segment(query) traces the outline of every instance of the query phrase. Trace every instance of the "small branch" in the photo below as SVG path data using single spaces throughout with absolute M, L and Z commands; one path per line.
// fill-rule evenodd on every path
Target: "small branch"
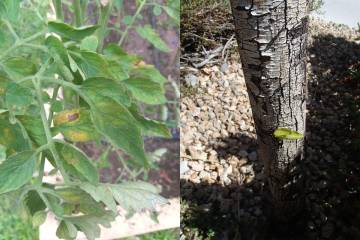
M 5 20 L 2 21 L 6 24 L 6 25 L 9 30 L 15 39 L 15 41 L 18 41 L 20 38 L 19 37 L 13 28 L 9 21 Z
M 99 19 L 100 24 L 100 28 L 98 31 L 98 37 L 99 43 L 98 48 L 98 52 L 102 52 L 103 47 L 105 38 L 106 36 L 107 26 L 110 16 L 113 5 L 113 1 L 111 0 L 110 0 L 106 6 L 102 6 L 100 3 L 101 12 L 100 10 L 100 21 Z
M 42 35 L 46 33 L 46 31 L 42 31 L 22 40 L 20 40 L 17 42 L 12 46 L 5 51 L 0 55 L 0 60 L 1 60 L 10 53 L 11 53 L 17 48 L 23 46 L 23 45 L 36 39 Z
M 62 6 L 62 0 L 53 0 L 53 2 L 56 14 L 56 18 L 59 20 L 62 20 L 63 22 L 64 18 Z
M 75 25 L 76 27 L 80 27 L 82 25 L 83 17 L 82 9 L 81 5 L 80 0 L 75 0 L 74 3 L 75 20 Z
M 142 0 L 142 1 L 139 6 L 137 10 L 131 20 L 129 24 L 126 28 L 119 41 L 118 45 L 120 45 L 120 47 L 123 43 L 128 34 L 129 31 L 132 27 L 136 19 L 141 12 L 146 3 L 146 0 Z

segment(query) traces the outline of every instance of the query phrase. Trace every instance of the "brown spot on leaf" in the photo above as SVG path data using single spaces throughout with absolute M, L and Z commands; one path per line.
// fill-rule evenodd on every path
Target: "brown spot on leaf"
M 79 117 L 79 113 L 73 113 L 75 114 L 70 114 L 67 116 L 69 121 L 74 121 L 78 119 Z

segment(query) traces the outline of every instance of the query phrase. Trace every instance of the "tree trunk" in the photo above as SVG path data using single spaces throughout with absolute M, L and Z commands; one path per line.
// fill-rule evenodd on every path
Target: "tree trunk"
M 258 137 L 259 149 L 259 160 L 263 161 L 273 204 L 277 213 L 285 214 L 287 218 L 291 213 L 295 214 L 294 207 L 298 209 L 302 201 L 303 181 L 300 164 L 303 157 L 303 151 L 304 143 L 303 139 L 291 141 L 285 140 L 281 141 L 274 138 L 273 134 L 276 129 L 281 127 L 290 129 L 301 133 L 305 133 L 305 118 L 306 104 L 305 100 L 306 82 L 306 48 L 308 17 L 307 0 L 231 0 L 232 8 L 240 54 Z

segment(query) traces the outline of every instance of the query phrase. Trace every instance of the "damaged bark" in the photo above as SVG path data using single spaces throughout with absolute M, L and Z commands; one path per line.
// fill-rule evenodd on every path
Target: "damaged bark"
M 296 213 L 294 209 L 301 209 L 303 188 L 304 188 L 301 166 L 304 150 L 304 140 L 282 141 L 274 138 L 273 133 L 278 127 L 287 128 L 304 134 L 305 130 L 306 92 L 306 49 L 308 18 L 308 7 L 307 0 L 231 0 L 232 10 L 235 22 L 235 26 L 243 70 L 251 104 L 258 137 L 259 149 L 259 160 L 263 162 L 271 196 L 277 214 L 287 217 Z

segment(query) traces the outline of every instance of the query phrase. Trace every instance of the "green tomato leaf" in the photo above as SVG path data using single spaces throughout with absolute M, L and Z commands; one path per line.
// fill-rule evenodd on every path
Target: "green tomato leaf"
M 58 34 L 62 37 L 76 41 L 80 41 L 85 38 L 91 35 L 97 30 L 99 26 L 96 25 L 92 26 L 86 26 L 78 28 L 75 28 L 65 23 L 53 21 L 49 21 L 51 22 L 48 22 L 48 27 L 50 32 L 54 32 Z
M 39 117 L 24 115 L 22 116 L 18 116 L 17 118 L 21 123 L 24 127 L 31 140 L 38 146 L 41 146 L 47 143 L 46 135 L 44 129 L 42 122 L 42 121 Z
M 112 75 L 109 69 L 109 65 L 105 58 L 101 55 L 98 54 L 94 52 L 86 51 L 81 51 L 80 54 L 73 54 L 71 55 L 74 59 L 78 65 L 81 70 L 84 74 L 86 78 L 99 77 L 111 78 L 113 76 Z
M 99 177 L 96 169 L 94 166 L 84 153 L 76 147 L 69 144 L 56 143 L 56 147 L 64 163 L 74 168 L 78 174 L 76 177 L 79 175 L 84 179 L 92 183 L 96 183 L 99 181 Z
M 23 202 L 32 217 L 35 213 L 46 209 L 46 205 L 45 204 L 36 190 L 30 190 L 25 196 Z
M 98 40 L 96 36 L 89 36 L 85 38 L 81 41 L 80 48 L 82 50 L 86 50 L 94 52 L 96 52 L 96 50 L 98 46 Z
M 143 38 L 147 40 L 156 48 L 164 52 L 170 52 L 171 50 L 167 45 L 161 38 L 159 34 L 149 25 L 145 25 L 145 26 L 136 28 L 136 32 Z
M 51 54 L 54 56 L 54 55 L 58 55 L 61 59 L 63 63 L 64 63 L 68 66 L 70 66 L 70 62 L 68 52 L 63 43 L 59 38 L 52 35 L 51 35 L 47 37 L 45 43 L 49 49 Z
M 59 112 L 63 111 L 64 108 L 63 103 L 64 102 L 56 100 L 52 102 L 51 105 L 51 111 L 55 112 Z
M 152 81 L 158 83 L 162 85 L 166 82 L 167 82 L 167 79 L 160 73 L 158 69 L 157 69 L 152 65 L 144 64 L 140 64 L 142 65 L 138 65 L 133 68 L 130 73 L 131 77 L 136 78 L 150 79 Z
M 8 74 L 11 79 L 18 80 L 27 76 L 34 75 L 37 71 L 36 65 L 33 63 L 31 59 L 29 59 L 22 57 L 13 57 L 8 59 L 3 63 L 4 69 L 4 71 Z
M 6 150 L 6 147 L 0 144 L 0 164 L 4 161 L 5 161 L 7 157 L 6 152 L 7 148 Z
M 36 159 L 33 151 L 25 151 L 11 156 L 3 162 L 0 166 L 0 194 L 6 193 L 12 191 L 17 190 L 31 180 L 33 173 L 35 169 Z
M 156 4 L 153 8 L 153 14 L 156 16 L 160 16 L 162 12 L 162 10 L 161 6 L 157 5 Z
M 180 8 L 175 8 L 164 6 L 163 7 L 163 8 L 170 18 L 173 19 L 174 23 L 179 26 L 180 24 Z
M 5 100 L 7 108 L 14 114 L 16 115 L 20 115 L 24 114 L 33 103 L 35 103 L 35 100 L 33 92 L 30 88 L 27 88 L 15 83 L 8 83 L 5 95 Z
M 130 106 L 131 101 L 130 98 L 130 93 L 129 91 L 122 82 L 116 82 L 113 80 L 105 78 L 88 78 L 81 86 L 81 90 L 87 95 L 92 96 L 99 95 L 103 97 L 108 97 L 120 104 L 122 104 L 126 106 Z
M 139 78 L 130 78 L 122 82 L 128 87 L 128 88 L 132 93 L 136 99 L 142 102 L 149 104 L 162 104 L 166 103 L 165 92 L 162 86 L 158 83 L 151 81 L 147 79 Z
M 295 140 L 299 139 L 304 138 L 304 135 L 295 131 L 285 128 L 279 128 L 275 130 L 274 134 L 275 138 L 277 138 L 283 140 Z
M 19 15 L 20 5 L 20 0 L 4 0 L 0 1 L 0 17 L 14 22 L 18 19 Z
M 170 132 L 168 127 L 164 124 L 158 121 L 148 119 L 141 115 L 136 105 L 132 103 L 132 105 L 129 109 L 131 113 L 141 126 L 143 134 L 147 136 L 156 136 L 161 137 L 170 138 L 173 136 Z

